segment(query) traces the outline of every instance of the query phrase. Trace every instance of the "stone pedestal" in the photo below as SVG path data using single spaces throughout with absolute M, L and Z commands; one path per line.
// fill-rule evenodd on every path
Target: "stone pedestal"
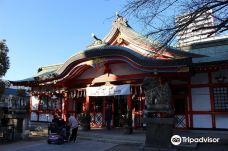
M 171 149 L 171 144 L 170 140 L 172 136 L 172 130 L 174 122 L 174 118 L 148 118 L 143 121 L 147 124 L 146 137 L 145 145 L 143 148 L 144 151 L 169 151 L 174 149 Z

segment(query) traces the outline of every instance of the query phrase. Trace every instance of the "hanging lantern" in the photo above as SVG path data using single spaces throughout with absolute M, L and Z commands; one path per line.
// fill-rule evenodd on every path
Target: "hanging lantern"
M 142 95 L 142 86 L 140 86 L 140 95 Z
M 76 95 L 77 99 L 79 96 L 79 92 L 80 91 L 76 90 Z
M 77 97 L 76 96 L 76 90 L 74 90 L 73 93 L 73 98 Z
M 70 93 L 72 99 L 74 96 L 74 91 L 72 91 Z
M 133 86 L 131 86 L 130 89 L 131 94 L 133 94 Z

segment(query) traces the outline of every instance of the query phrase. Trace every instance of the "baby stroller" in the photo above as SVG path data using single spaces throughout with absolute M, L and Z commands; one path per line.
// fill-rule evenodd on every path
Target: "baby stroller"
M 60 128 L 56 125 L 57 124 L 52 122 L 49 127 L 48 138 L 47 143 L 49 144 L 53 143 L 58 144 L 62 144 L 64 143 L 64 139 L 63 128 Z

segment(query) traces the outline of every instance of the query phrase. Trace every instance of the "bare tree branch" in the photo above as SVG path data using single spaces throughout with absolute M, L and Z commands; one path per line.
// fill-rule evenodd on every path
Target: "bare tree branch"
M 156 40 L 162 41 L 163 46 L 172 44 L 173 41 L 176 41 L 176 38 L 179 33 L 185 33 L 185 31 L 190 25 L 194 24 L 203 17 L 203 18 L 212 17 L 213 15 L 214 21 L 214 25 L 207 25 L 203 26 L 195 27 L 194 31 L 206 30 L 207 29 L 212 29 L 208 34 L 208 36 L 212 36 L 218 34 L 228 31 L 228 0 L 129 0 L 125 8 L 122 12 L 123 15 L 129 16 L 133 16 L 139 20 L 144 23 L 145 27 L 149 30 L 146 36 L 152 37 Z M 213 10 L 213 14 L 205 15 L 209 10 Z M 178 17 L 185 14 L 186 16 L 178 21 Z

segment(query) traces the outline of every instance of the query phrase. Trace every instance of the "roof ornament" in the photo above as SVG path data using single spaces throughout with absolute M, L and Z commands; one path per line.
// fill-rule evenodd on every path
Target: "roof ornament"
M 100 39 L 93 33 L 91 33 L 91 35 L 93 39 L 93 43 L 86 47 L 88 48 L 92 48 L 100 46 L 105 45 L 105 42 Z
M 118 17 L 120 17 L 119 12 L 117 10 L 116 15 Z
M 93 40 L 99 41 L 100 39 L 96 37 L 97 36 L 93 33 L 91 33 L 91 36 L 95 39 Z
M 116 17 L 117 17 L 114 21 L 113 23 L 116 24 L 125 25 L 123 26 L 128 26 L 129 28 L 128 21 L 122 16 L 118 14 L 120 13 L 116 12 Z

